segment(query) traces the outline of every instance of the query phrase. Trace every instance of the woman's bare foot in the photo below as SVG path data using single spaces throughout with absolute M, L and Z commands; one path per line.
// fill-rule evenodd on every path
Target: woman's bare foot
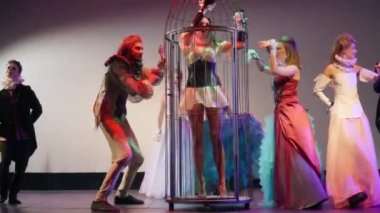
M 201 199 L 205 199 L 206 197 L 205 185 L 204 182 L 200 183 L 199 185 L 198 198 Z
M 220 184 L 219 187 L 219 192 L 221 197 L 227 197 L 227 190 L 225 184 Z

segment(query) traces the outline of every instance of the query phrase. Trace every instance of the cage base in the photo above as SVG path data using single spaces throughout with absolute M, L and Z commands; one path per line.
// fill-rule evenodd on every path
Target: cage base
M 242 196 L 237 197 L 233 196 L 222 197 L 218 196 L 208 196 L 204 198 L 196 196 L 190 196 L 188 197 L 166 198 L 166 202 L 167 202 L 169 206 L 169 210 L 172 211 L 174 210 L 174 204 L 200 204 L 206 206 L 204 207 L 208 207 L 211 205 L 218 205 L 225 204 L 223 205 L 230 204 L 244 204 L 244 209 L 248 209 L 250 208 L 250 204 L 252 200 L 250 197 Z

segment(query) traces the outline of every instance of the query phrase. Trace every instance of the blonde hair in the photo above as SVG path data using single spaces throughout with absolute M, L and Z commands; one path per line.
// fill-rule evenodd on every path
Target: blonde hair
M 356 40 L 351 34 L 347 33 L 343 33 L 337 36 L 333 45 L 332 52 L 329 59 L 329 64 L 331 64 L 337 62 L 335 55 L 339 55 L 342 51 L 348 48 L 353 44 L 356 44 Z

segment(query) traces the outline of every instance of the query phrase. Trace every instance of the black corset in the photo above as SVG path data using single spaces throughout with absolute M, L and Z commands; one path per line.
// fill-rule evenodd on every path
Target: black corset
M 188 67 L 188 74 L 187 87 L 197 87 L 212 86 L 221 85 L 219 77 L 216 75 L 215 70 L 215 63 L 202 60 L 198 60 L 192 64 L 191 63 Z

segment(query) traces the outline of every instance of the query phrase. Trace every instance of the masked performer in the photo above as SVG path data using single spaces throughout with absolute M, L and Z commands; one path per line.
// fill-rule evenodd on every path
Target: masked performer
M 137 139 L 126 118 L 126 100 L 132 98 L 135 102 L 150 98 L 153 94 L 152 85 L 159 83 L 163 75 L 161 71 L 164 67 L 165 63 L 162 46 L 160 49 L 161 59 L 156 68 L 149 69 L 142 66 L 143 46 L 140 36 L 136 35 L 131 35 L 124 39 L 116 54 L 108 59 L 105 64 L 108 68 L 100 91 L 94 106 L 94 113 L 96 118 L 96 122 L 102 130 L 109 144 L 112 155 L 112 163 L 95 198 L 91 206 L 91 210 L 118 211 L 118 209 L 107 202 L 107 198 L 112 191 L 120 173 L 128 165 L 128 172 L 124 173 L 122 180 L 115 197 L 115 204 L 141 204 L 144 202 L 139 200 L 128 194 L 130 188 L 138 169 L 143 164 L 143 157 L 141 153 Z

